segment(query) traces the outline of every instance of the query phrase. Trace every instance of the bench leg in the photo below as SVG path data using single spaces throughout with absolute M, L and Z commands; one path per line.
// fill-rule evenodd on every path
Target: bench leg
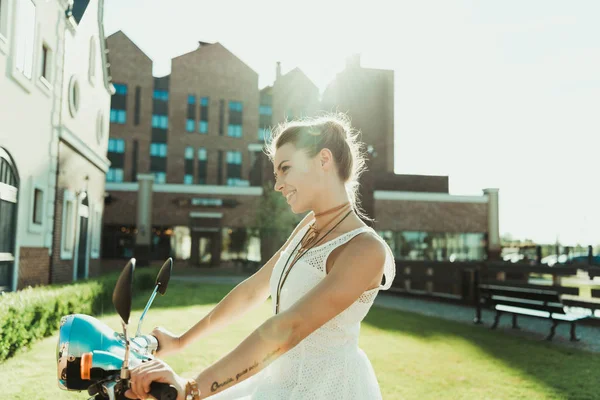
M 576 336 L 576 324 L 575 322 L 571 322 L 570 336 L 570 340 L 573 341 L 579 341 L 580 339 L 580 338 Z
M 501 312 L 497 310 L 496 313 L 493 325 L 492 324 L 491 329 L 496 329 L 499 323 L 500 318 L 501 314 Z
M 556 326 L 558 325 L 558 321 L 553 319 L 552 320 L 552 324 L 550 333 L 546 338 L 546 340 L 551 341 L 553 338 L 555 334 Z
M 513 314 L 512 317 L 512 328 L 515 329 L 520 329 L 517 322 L 517 314 Z

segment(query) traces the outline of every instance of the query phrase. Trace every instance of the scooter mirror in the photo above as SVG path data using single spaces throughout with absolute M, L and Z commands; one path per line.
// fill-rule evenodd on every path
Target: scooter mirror
M 117 312 L 125 324 L 129 324 L 133 293 L 133 277 L 136 259 L 132 258 L 126 265 L 120 275 L 114 289 L 112 298 L 113 304 Z
M 163 265 L 160 270 L 156 280 L 156 284 L 158 287 L 158 291 L 162 296 L 166 293 L 168 282 L 169 282 L 172 269 L 173 262 L 172 258 L 168 258 Z

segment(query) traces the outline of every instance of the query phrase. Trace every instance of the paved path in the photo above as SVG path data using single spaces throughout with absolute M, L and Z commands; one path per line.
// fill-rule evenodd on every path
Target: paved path
M 490 329 L 495 314 L 488 310 L 483 310 L 482 315 L 483 325 L 475 325 L 473 321 L 475 314 L 474 308 L 465 305 L 453 304 L 420 298 L 397 296 L 381 292 L 375 300 L 375 305 L 386 308 L 410 312 L 469 324 L 475 329 Z M 600 352 L 600 327 L 577 324 L 577 333 L 582 341 L 572 343 L 569 339 L 570 324 L 559 324 L 552 343 L 564 346 L 595 352 Z M 543 340 L 548 335 L 551 323 L 545 319 L 519 316 L 520 331 L 511 329 L 512 317 L 504 315 L 501 319 L 498 329 L 508 334 L 522 336 L 537 340 Z M 245 280 L 248 276 L 172 276 L 171 280 L 215 284 L 222 284 L 235 285 Z

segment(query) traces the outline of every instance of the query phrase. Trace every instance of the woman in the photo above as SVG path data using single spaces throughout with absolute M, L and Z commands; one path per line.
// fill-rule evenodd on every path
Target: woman
M 201 395 L 188 398 L 235 399 L 321 399 L 360 400 L 381 398 L 378 382 L 368 358 L 358 346 L 360 323 L 366 315 L 379 291 L 390 288 L 395 274 L 394 260 L 388 245 L 361 220 L 362 214 L 356 202 L 358 179 L 364 168 L 365 163 L 357 137 L 344 116 L 337 115 L 281 125 L 268 147 L 268 154 L 274 165 L 276 190 L 283 195 L 294 213 L 308 213 L 295 229 L 285 244 L 259 271 L 235 288 L 207 315 L 183 335 L 176 336 L 161 328 L 153 330 L 162 347 L 159 357 L 177 351 L 203 336 L 224 327 L 246 311 L 272 297 L 274 314 L 231 352 L 199 374 L 195 380 L 186 380 L 174 373 L 170 367 L 160 360 L 155 360 L 132 370 L 130 397 L 145 398 L 152 381 L 168 382 L 178 388 L 180 400 L 198 387 Z

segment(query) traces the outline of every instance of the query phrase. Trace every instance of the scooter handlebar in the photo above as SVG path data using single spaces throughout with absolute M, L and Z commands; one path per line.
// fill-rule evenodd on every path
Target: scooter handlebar
M 177 400 L 177 391 L 175 387 L 169 384 L 157 382 L 152 382 L 150 388 L 150 394 L 154 397 L 159 400 Z

